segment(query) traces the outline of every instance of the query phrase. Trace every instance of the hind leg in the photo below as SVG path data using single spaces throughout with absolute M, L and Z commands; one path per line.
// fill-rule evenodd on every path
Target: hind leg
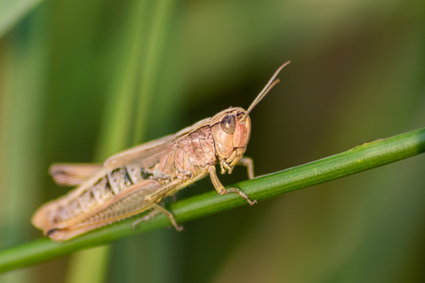
M 102 166 L 98 164 L 82 163 L 58 163 L 53 165 L 49 168 L 49 172 L 53 179 L 58 185 L 69 186 L 73 186 L 78 185 L 82 183 L 87 180 L 95 174 L 101 170 L 103 170 Z

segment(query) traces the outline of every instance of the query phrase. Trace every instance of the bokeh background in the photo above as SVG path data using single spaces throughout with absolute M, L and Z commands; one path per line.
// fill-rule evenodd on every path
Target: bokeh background
M 337 153 L 367 141 L 397 134 L 425 125 L 425 6 L 423 1 L 387 0 L 295 0 L 277 1 L 218 0 L 212 1 L 140 0 L 117 1 L 107 0 L 43 0 L 0 0 L 0 250 L 40 237 L 41 233 L 31 226 L 30 219 L 34 210 L 44 202 L 65 193 L 67 189 L 56 186 L 47 175 L 47 168 L 53 161 L 86 162 L 99 161 L 123 148 L 171 133 L 230 106 L 247 107 L 275 69 L 285 60 L 293 61 L 281 74 L 282 81 L 252 114 L 253 130 L 247 154 L 255 159 L 256 174 L 266 174 Z M 425 282 L 425 156 L 420 156 L 322 185 L 286 194 L 251 207 L 242 208 L 186 223 L 184 233 L 166 229 L 120 240 L 109 246 L 84 251 L 0 276 L 0 282 L 363 282 Z M 178 199 L 213 189 L 207 179 L 178 194 Z M 244 169 L 236 169 L 233 175 L 221 178 L 226 185 L 247 178 Z

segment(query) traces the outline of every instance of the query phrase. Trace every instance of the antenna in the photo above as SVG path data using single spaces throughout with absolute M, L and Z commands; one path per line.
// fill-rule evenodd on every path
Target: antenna
M 269 93 L 272 88 L 280 82 L 280 79 L 276 79 L 276 78 L 283 68 L 287 66 L 291 61 L 286 61 L 288 62 L 283 63 L 273 74 L 272 76 L 251 104 L 248 109 L 244 116 L 241 120 L 245 120 L 248 115 L 263 98 Z

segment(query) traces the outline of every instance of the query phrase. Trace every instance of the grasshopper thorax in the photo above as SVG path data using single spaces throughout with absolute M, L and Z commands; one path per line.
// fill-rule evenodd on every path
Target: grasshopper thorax
M 215 144 L 216 156 L 219 161 L 222 168 L 226 168 L 229 172 L 243 156 L 246 150 L 247 145 L 249 141 L 251 129 L 251 122 L 246 110 L 239 107 L 232 107 L 222 111 L 215 115 L 211 120 L 211 127 L 212 135 Z

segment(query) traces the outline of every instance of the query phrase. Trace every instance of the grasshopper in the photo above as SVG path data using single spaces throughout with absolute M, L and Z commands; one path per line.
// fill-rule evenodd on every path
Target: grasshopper
M 57 184 L 78 186 L 67 194 L 40 207 L 32 216 L 32 224 L 41 230 L 54 241 L 64 241 L 98 228 L 122 220 L 149 210 L 145 216 L 133 222 L 133 226 L 150 219 L 159 213 L 165 214 L 177 230 L 183 230 L 170 212 L 160 205 L 161 201 L 187 186 L 208 175 L 217 193 L 221 195 L 232 193 L 237 194 L 251 205 L 257 203 L 238 188 L 225 188 L 217 176 L 216 165 L 220 164 L 221 174 L 231 174 L 235 165 L 246 166 L 249 179 L 254 178 L 253 159 L 244 156 L 250 136 L 251 124 L 249 114 L 279 81 L 276 77 L 284 67 L 291 62 L 287 61 L 278 68 L 247 110 L 240 107 L 231 107 L 220 112 L 214 116 L 200 121 L 176 133 L 126 150 L 110 157 L 102 164 L 55 164 L 51 166 L 50 173 Z

